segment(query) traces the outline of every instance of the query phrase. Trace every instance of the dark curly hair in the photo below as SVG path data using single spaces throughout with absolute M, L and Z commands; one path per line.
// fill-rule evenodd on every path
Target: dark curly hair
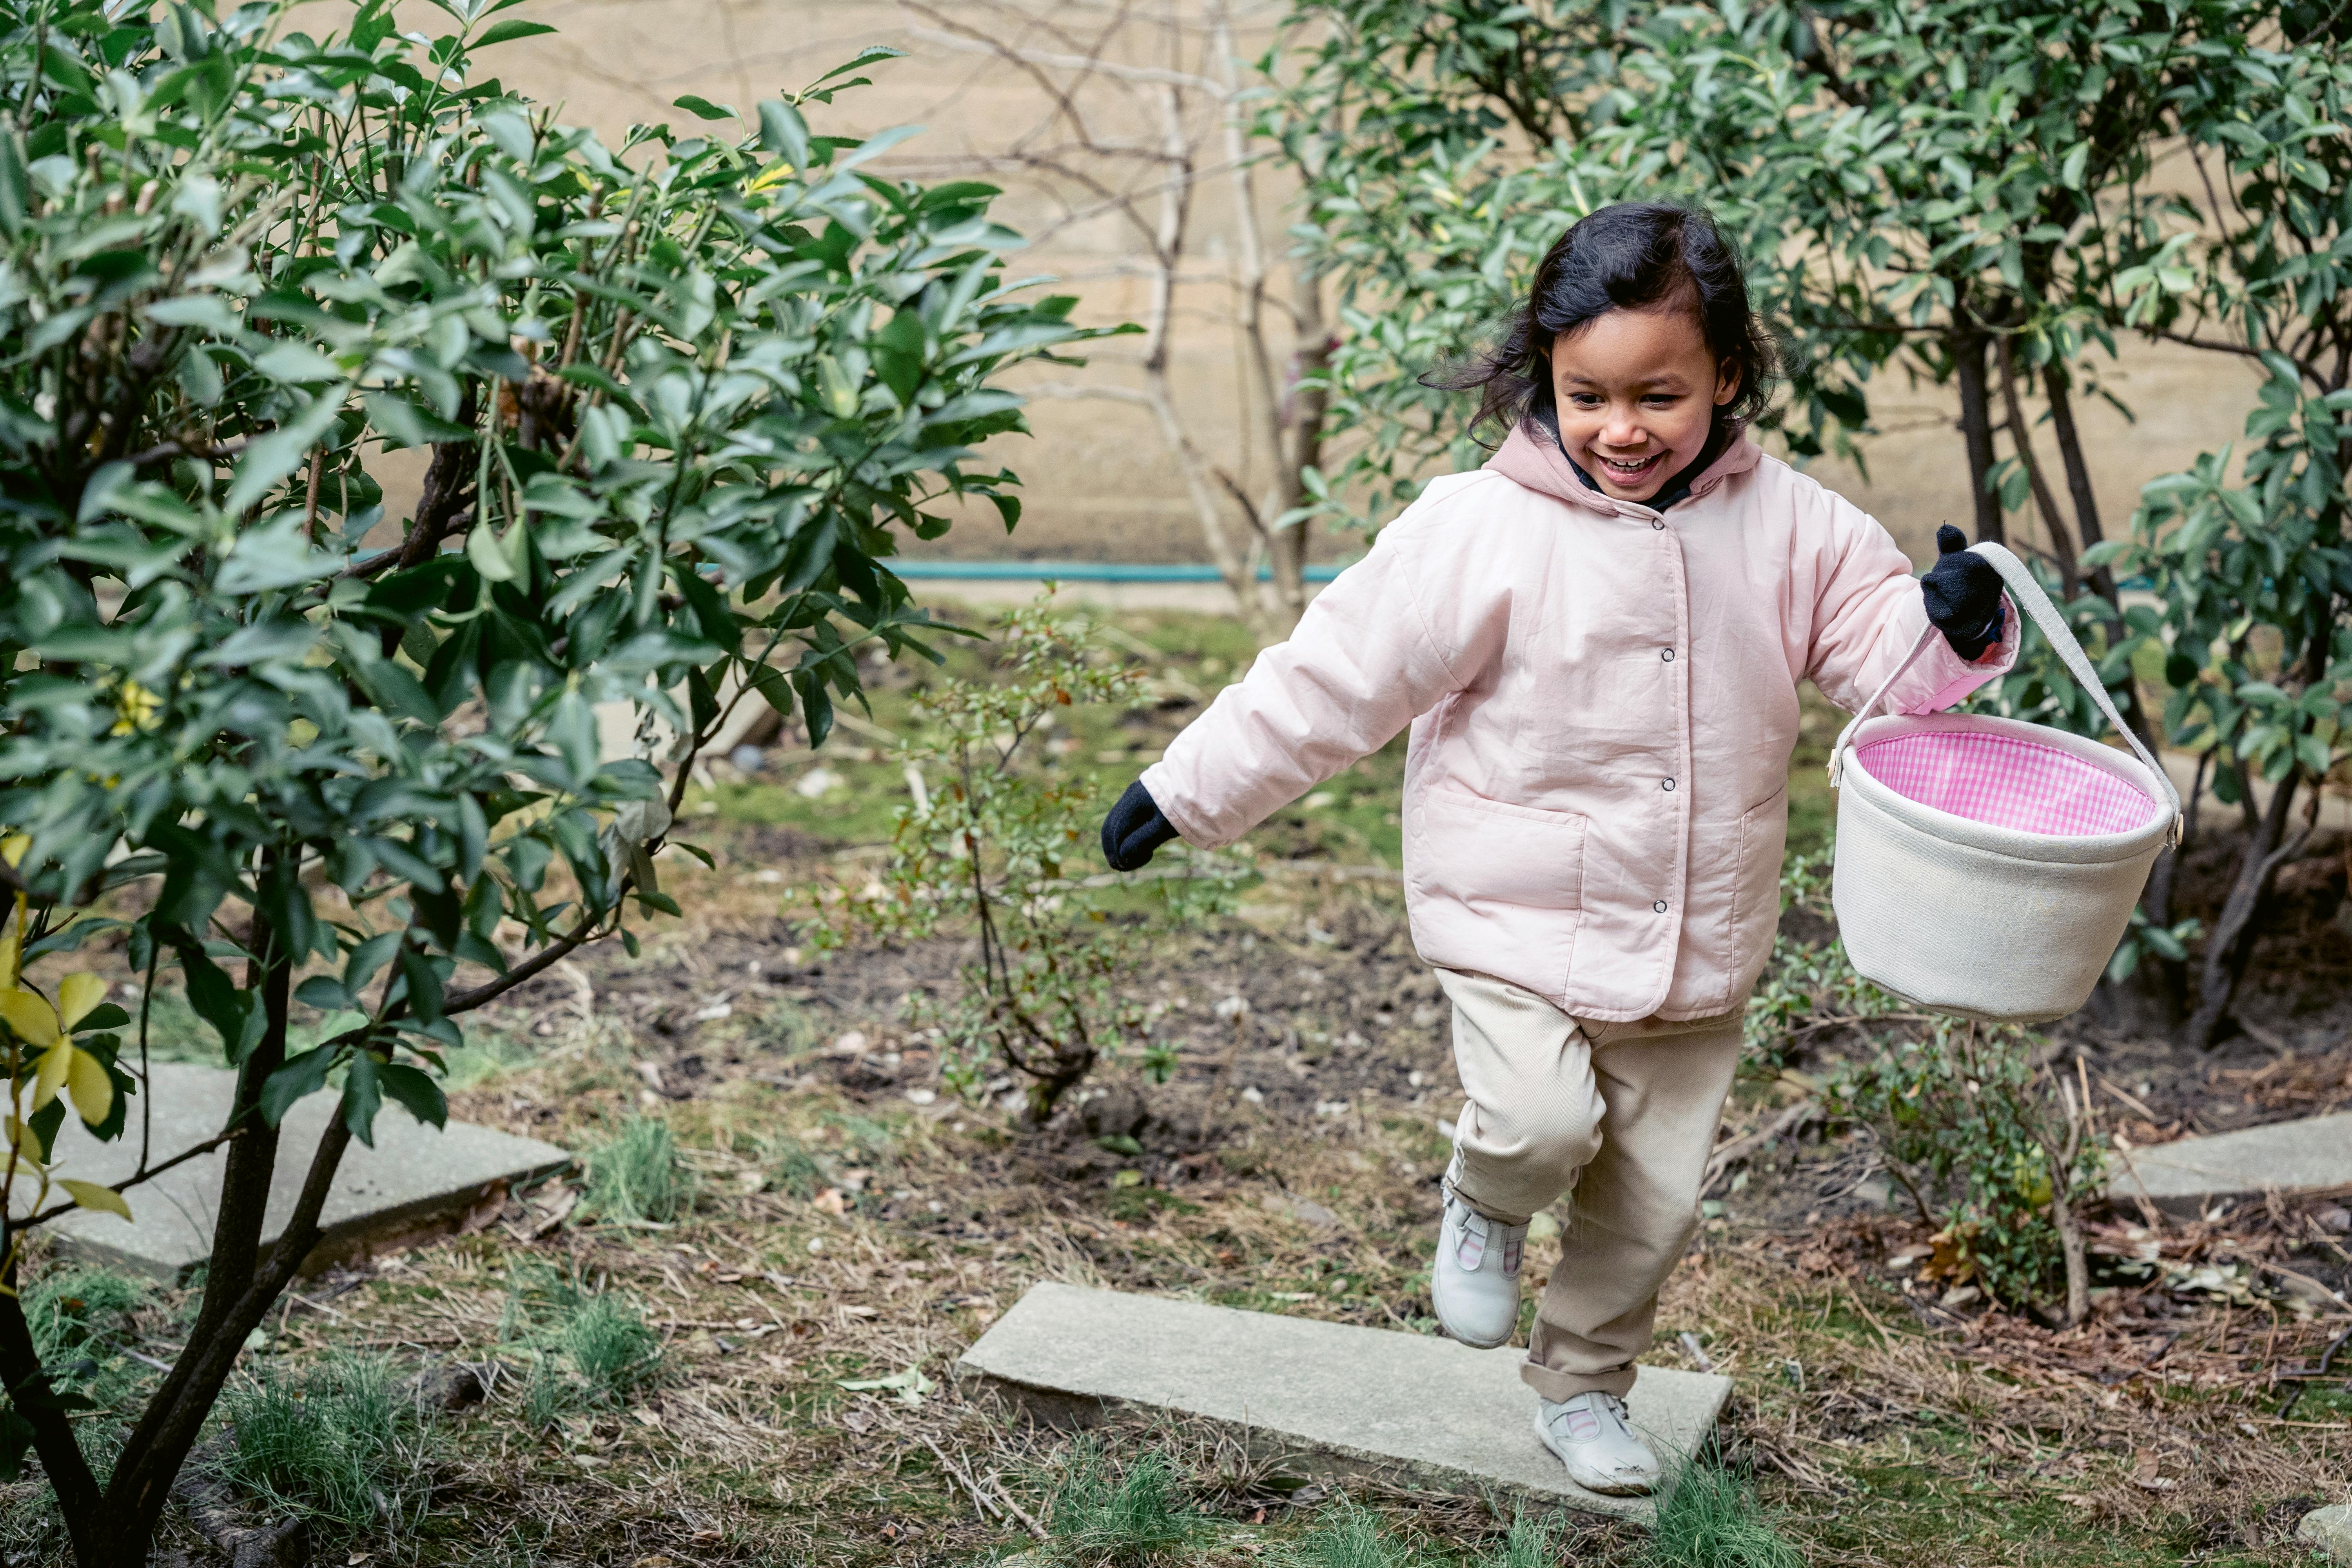
M 1663 203 L 1627 203 L 1600 208 L 1572 225 L 1544 256 L 1527 299 L 1503 318 L 1495 342 L 1465 361 L 1423 377 L 1424 385 L 1480 394 L 1473 431 L 1493 425 L 1505 435 L 1530 414 L 1552 409 L 1549 350 L 1556 340 L 1612 310 L 1690 309 L 1711 353 L 1738 374 L 1738 390 L 1718 416 L 1727 422 L 1752 420 L 1766 408 L 1779 365 L 1773 344 L 1750 306 L 1739 254 L 1704 210 Z

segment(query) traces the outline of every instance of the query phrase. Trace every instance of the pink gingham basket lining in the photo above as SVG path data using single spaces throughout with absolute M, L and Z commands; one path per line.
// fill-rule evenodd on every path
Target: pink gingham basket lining
M 2111 835 L 2139 829 L 2166 808 L 2129 782 L 2060 748 L 1977 729 L 1920 731 L 1866 742 L 1853 748 L 1852 758 L 1874 779 L 1910 801 L 1979 823 L 2041 835 L 2070 837 Z

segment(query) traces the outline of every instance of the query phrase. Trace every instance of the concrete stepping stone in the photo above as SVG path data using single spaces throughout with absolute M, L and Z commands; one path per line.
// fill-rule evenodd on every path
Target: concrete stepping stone
M 2339 1113 L 2134 1149 L 2121 1154 L 2109 1191 L 2110 1201 L 2127 1205 L 2142 1197 L 2166 1212 L 2193 1216 L 2219 1200 L 2256 1197 L 2273 1190 L 2288 1195 L 2352 1187 L 2352 1113 Z
M 387 1100 L 373 1125 L 374 1148 L 352 1142 L 320 1216 L 325 1237 L 307 1263 L 311 1269 L 454 1229 L 469 1212 L 518 1184 L 568 1164 L 570 1153 L 551 1144 L 454 1121 L 437 1131 Z M 52 1223 L 60 1250 L 171 1281 L 207 1258 L 226 1152 L 217 1150 L 125 1193 L 135 1221 L 81 1210 Z M 226 1121 L 236 1085 L 233 1071 L 199 1064 L 161 1063 L 151 1068 L 152 1156 L 156 1163 L 217 1133 Z M 299 1196 L 310 1154 L 337 1109 L 339 1097 L 329 1091 L 301 1100 L 284 1120 L 278 1163 L 267 1213 L 264 1236 L 274 1241 Z M 58 1174 L 111 1184 L 132 1174 L 138 1161 L 142 1101 L 131 1100 L 127 1136 L 110 1144 L 95 1140 L 68 1114 L 55 1150 Z
M 994 1379 L 1033 1395 L 1166 1409 L 1234 1426 L 1260 1446 L 1300 1447 L 1341 1461 L 1334 1469 L 1448 1489 L 1497 1489 L 1597 1513 L 1648 1519 L 1651 1500 L 1599 1496 L 1575 1486 L 1532 1430 L 1538 1396 L 1519 1378 L 1520 1349 L 1477 1351 L 1444 1339 L 1047 1282 L 1035 1285 L 963 1355 L 958 1373 Z M 1644 1366 L 1629 1402 L 1633 1419 L 1671 1467 L 1694 1454 L 1728 1400 L 1730 1381 L 1717 1375 Z

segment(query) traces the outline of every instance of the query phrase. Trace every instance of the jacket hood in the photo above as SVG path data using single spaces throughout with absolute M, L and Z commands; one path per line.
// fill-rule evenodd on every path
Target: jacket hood
M 1609 515 L 1625 515 L 1630 508 L 1646 516 L 1651 510 L 1641 503 L 1620 501 L 1585 485 L 1558 443 L 1538 422 L 1523 419 L 1485 466 L 1524 487 L 1552 499 Z M 1753 468 L 1763 455 L 1745 426 L 1739 426 L 1724 451 L 1690 486 L 1692 499 L 1705 494 L 1726 480 Z

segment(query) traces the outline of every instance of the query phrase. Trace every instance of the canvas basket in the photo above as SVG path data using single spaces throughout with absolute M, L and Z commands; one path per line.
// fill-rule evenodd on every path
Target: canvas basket
M 2000 544 L 1972 547 L 1994 567 L 2132 753 L 2043 725 L 1989 716 L 1954 714 L 1873 716 L 1894 684 L 1941 634 L 1931 626 L 1839 737 L 1830 761 L 1831 784 L 1838 792 L 1832 903 L 1848 956 L 1862 977 L 1920 1007 L 1970 1018 L 2019 1023 L 2057 1019 L 2082 1006 L 2125 934 L 2154 858 L 2179 834 L 2181 802 L 2168 775 L 2126 725 L 2065 621 L 2022 563 Z

